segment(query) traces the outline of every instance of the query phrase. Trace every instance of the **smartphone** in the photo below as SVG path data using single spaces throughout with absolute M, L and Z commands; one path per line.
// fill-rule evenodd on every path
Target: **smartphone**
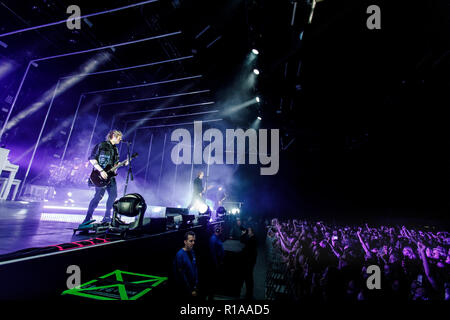
M 332 240 L 338 240 L 338 236 L 334 236 L 333 235 Z
M 423 275 L 419 274 L 417 280 L 418 283 L 421 287 L 422 285 L 422 276 Z

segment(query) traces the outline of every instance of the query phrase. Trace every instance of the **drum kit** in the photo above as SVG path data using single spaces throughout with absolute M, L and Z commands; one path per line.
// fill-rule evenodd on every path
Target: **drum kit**
M 72 160 L 64 160 L 61 166 L 54 164 L 50 164 L 49 169 L 49 173 L 48 184 L 55 186 L 85 186 L 89 177 L 90 171 L 89 162 L 83 163 L 82 158 L 75 158 Z

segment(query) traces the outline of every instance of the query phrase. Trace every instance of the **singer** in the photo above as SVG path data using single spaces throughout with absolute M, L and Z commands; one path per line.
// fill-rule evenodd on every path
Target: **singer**
M 116 165 L 119 161 L 119 154 L 116 145 L 120 143 L 122 139 L 122 132 L 116 130 L 112 130 L 106 135 L 106 140 L 98 144 L 94 147 L 90 156 L 89 160 L 96 170 L 98 170 L 103 178 L 107 180 L 108 176 L 103 169 L 108 165 Z M 90 202 L 86 216 L 82 224 L 90 221 L 94 211 L 103 197 L 106 190 L 108 193 L 108 199 L 106 205 L 106 211 L 102 223 L 108 223 L 111 219 L 111 211 L 114 202 L 117 196 L 117 186 L 115 178 L 112 178 L 110 183 L 105 187 L 96 187 L 96 191 L 94 197 Z M 128 160 L 126 160 L 125 165 L 128 165 Z

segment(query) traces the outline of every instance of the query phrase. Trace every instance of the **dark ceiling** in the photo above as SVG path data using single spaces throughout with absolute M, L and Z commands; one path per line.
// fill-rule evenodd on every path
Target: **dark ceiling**
M 265 113 L 268 127 L 280 127 L 292 132 L 303 122 L 334 122 L 336 117 L 345 122 L 354 122 L 355 117 L 361 128 L 367 128 L 370 109 L 396 99 L 405 81 L 415 82 L 423 80 L 423 72 L 432 61 L 431 48 L 427 43 L 429 18 L 422 16 L 410 2 L 403 1 L 404 5 L 393 5 L 386 1 L 376 1 L 383 9 L 383 28 L 375 32 L 364 27 L 367 16 L 365 10 L 370 1 L 321 1 L 317 4 L 311 24 L 307 24 L 310 8 L 307 1 L 251 1 L 247 0 L 217 1 L 186 0 L 166 1 L 162 0 L 116 12 L 83 19 L 81 30 L 70 30 L 63 24 L 17 34 L 1 38 L 8 48 L 0 48 L 0 56 L 15 63 L 17 72 L 3 85 L 2 100 L 15 93 L 23 69 L 29 60 L 116 44 L 179 31 L 180 34 L 101 51 L 108 53 L 108 59 L 97 69 L 102 70 L 126 67 L 184 57 L 188 58 L 175 62 L 117 72 L 85 79 L 82 84 L 89 90 L 134 85 L 198 75 L 203 77 L 196 81 L 179 83 L 179 89 L 188 85 L 193 89 L 210 90 L 211 98 L 219 103 L 235 95 L 236 99 L 258 95 L 263 96 L 260 112 Z M 58 1 L 52 0 L 22 1 L 4 1 L 0 2 L 1 33 L 61 20 L 67 17 L 66 8 L 73 3 L 79 5 L 83 15 L 124 6 L 138 1 Z M 36 77 L 56 78 L 77 72 L 80 65 L 100 52 L 90 53 L 44 61 L 33 72 L 43 72 Z M 256 63 L 261 72 L 255 87 L 247 93 L 242 90 L 242 70 L 247 55 L 254 46 L 262 52 Z M 154 86 L 123 92 L 124 96 L 148 97 L 176 89 L 163 86 Z M 256 113 L 244 112 L 240 116 L 240 125 L 250 124 Z M 422 10 L 430 9 L 432 5 L 423 4 Z M 293 21 L 293 2 L 297 4 Z M 101 96 L 106 102 L 110 97 L 106 94 Z

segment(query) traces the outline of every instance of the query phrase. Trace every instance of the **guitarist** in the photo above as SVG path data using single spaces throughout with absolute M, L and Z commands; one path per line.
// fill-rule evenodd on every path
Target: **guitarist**
M 215 202 L 215 209 L 219 208 L 219 207 L 223 206 L 223 201 L 226 199 L 227 195 L 224 188 L 221 186 L 219 186 L 217 190 Z
M 106 140 L 96 145 L 93 149 L 89 159 L 90 163 L 94 166 L 94 169 L 99 171 L 103 179 L 107 179 L 108 177 L 107 173 L 103 170 L 107 165 L 116 165 L 119 161 L 119 154 L 116 145 L 120 143 L 122 139 L 122 132 L 116 130 L 112 130 L 106 135 Z M 117 187 L 115 178 L 112 176 L 110 183 L 105 187 L 95 187 L 95 194 L 89 205 L 87 213 L 83 223 L 85 223 L 91 220 L 94 211 L 103 197 L 106 190 L 108 193 L 108 199 L 106 205 L 106 211 L 102 223 L 110 222 L 111 211 L 114 202 L 117 196 Z M 124 164 L 128 166 L 128 159 Z
M 203 183 L 202 181 L 204 176 L 204 172 L 203 171 L 199 171 L 197 177 L 194 179 L 193 184 L 193 192 L 191 201 L 188 207 L 189 211 L 194 205 L 195 207 L 197 200 L 203 202 L 203 197 L 202 199 L 203 194 L 206 190 L 203 187 Z

